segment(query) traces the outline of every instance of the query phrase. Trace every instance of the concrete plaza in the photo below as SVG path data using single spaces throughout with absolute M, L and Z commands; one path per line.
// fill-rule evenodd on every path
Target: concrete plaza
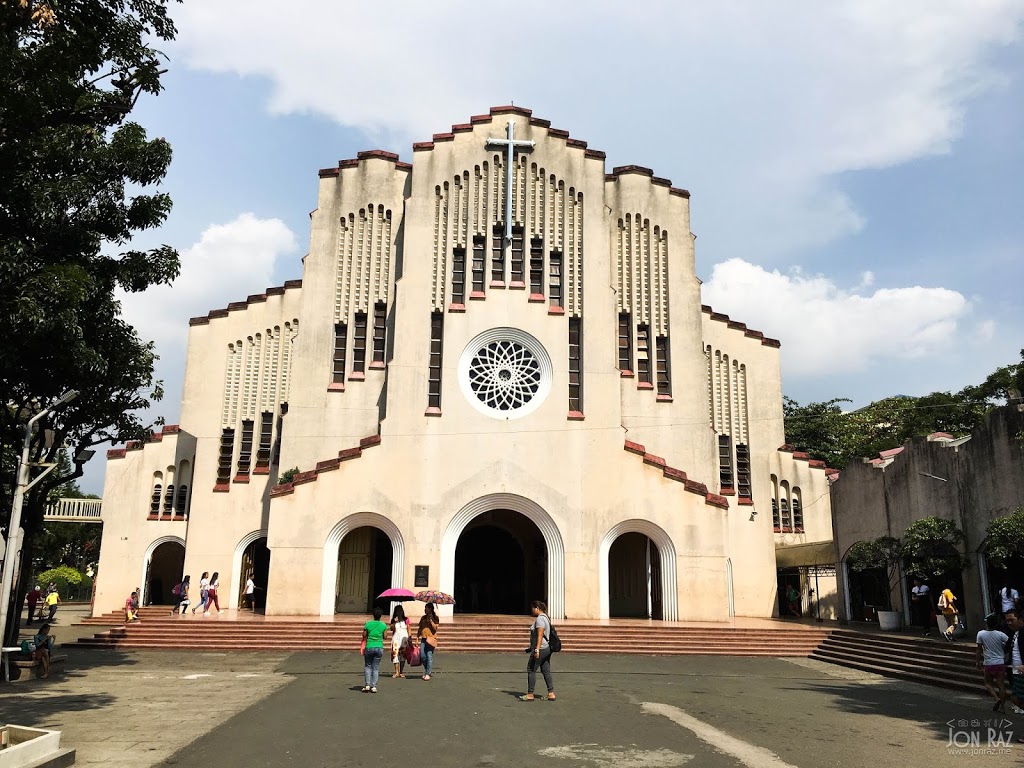
M 1024 756 L 1022 745 L 987 752 L 986 723 L 998 722 L 1000 735 L 1024 733 L 1024 718 L 998 717 L 983 698 L 882 678 L 804 659 L 693 657 L 555 656 L 557 702 L 522 703 L 516 696 L 525 689 L 525 655 L 445 655 L 441 647 L 432 681 L 390 679 L 385 666 L 377 695 L 361 694 L 362 666 L 359 653 L 236 653 L 70 650 L 67 676 L 16 684 L 0 695 L 1 719 L 62 729 L 65 745 L 77 748 L 80 765 L 257 768 L 264 766 L 371 766 L 424 759 L 432 766 L 578 766 L 582 768 L 665 768 L 689 764 L 754 768 L 1001 765 Z M 971 757 L 948 745 L 952 735 L 961 744 L 977 728 L 982 752 Z

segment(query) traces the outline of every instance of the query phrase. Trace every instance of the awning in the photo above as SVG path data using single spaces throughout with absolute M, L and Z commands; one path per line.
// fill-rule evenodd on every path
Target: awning
M 825 541 L 776 547 L 776 562 L 778 568 L 823 565 L 834 565 L 836 561 L 834 545 L 834 541 Z

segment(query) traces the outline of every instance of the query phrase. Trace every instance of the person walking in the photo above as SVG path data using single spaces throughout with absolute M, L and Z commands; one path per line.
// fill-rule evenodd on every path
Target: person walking
M 383 655 L 383 637 L 389 626 L 381 621 L 383 611 L 377 606 L 373 612 L 373 620 L 366 622 L 363 629 L 364 685 L 362 692 L 367 693 L 377 693 L 377 685 L 379 674 L 379 668 Z
M 201 578 L 199 587 L 200 595 L 199 594 L 200 600 L 192 607 L 192 613 L 195 614 L 196 610 L 202 606 L 205 612 L 208 595 L 208 590 L 210 581 L 209 576 L 209 572 L 203 572 Z
M 440 623 L 433 603 L 426 603 L 424 615 L 420 619 L 418 626 L 418 636 L 420 640 L 424 672 L 421 679 L 428 682 L 431 678 L 432 667 L 434 653 L 438 645 L 437 634 Z
M 952 590 L 954 584 L 950 583 L 942 592 L 938 600 L 938 606 L 942 613 L 937 618 L 940 631 L 945 640 L 952 642 L 954 632 L 958 621 L 958 611 L 956 605 L 957 599 Z
M 176 589 L 175 598 L 177 602 L 171 607 L 170 615 L 183 615 L 185 611 L 190 603 L 189 593 L 190 587 L 190 576 L 186 574 L 181 583 Z
M 1020 595 L 1018 591 L 1012 587 L 1008 580 L 998 592 L 1000 600 L 1000 609 L 1003 614 L 1020 609 Z
M 246 581 L 244 593 L 245 606 L 249 611 L 253 612 L 255 611 L 254 604 L 254 600 L 255 584 L 250 573 Z
M 911 591 L 911 600 L 912 614 L 923 631 L 922 636 L 930 635 L 931 615 L 930 589 L 926 583 L 920 578 L 915 578 L 913 587 Z
M 1009 685 L 1009 699 L 1018 710 L 1024 710 L 1024 630 L 1024 621 L 1021 620 L 1019 612 L 1015 609 L 1006 613 L 1005 618 L 1010 630 L 1010 639 L 1005 646 L 1005 660 L 1009 667 L 1010 674 Z
M 1000 616 L 993 613 L 986 617 L 986 629 L 979 631 L 976 638 L 977 650 L 976 664 L 979 670 L 983 670 L 985 687 L 995 699 L 993 711 L 1002 711 L 1007 697 L 1006 682 L 1005 650 L 1009 637 L 997 628 Z
M 551 623 L 546 614 L 546 603 L 536 600 L 531 603 L 531 612 L 534 618 L 530 628 L 531 645 L 527 650 L 530 654 L 527 668 L 528 674 L 528 692 L 519 698 L 523 701 L 531 701 L 535 700 L 534 692 L 536 683 L 536 671 L 540 667 L 547 689 L 547 699 L 552 701 L 556 699 L 550 667 L 551 650 L 550 645 Z
M 48 609 L 49 613 L 45 621 L 47 624 L 52 623 L 57 612 L 60 601 L 59 595 L 55 584 L 51 584 L 48 592 L 44 600 L 45 605 Z
M 214 572 L 210 579 L 208 587 L 207 598 L 204 607 L 204 611 L 203 615 L 209 615 L 209 609 L 211 604 L 215 606 L 218 614 L 222 612 L 219 606 L 218 596 L 219 582 L 219 572 Z
M 406 661 L 406 651 L 410 642 L 409 621 L 406 616 L 402 604 L 397 604 L 394 610 L 389 627 L 392 634 L 392 640 L 391 657 L 394 668 L 393 678 L 405 678 L 404 669 Z
M 26 597 L 28 612 L 28 614 L 26 626 L 31 626 L 37 605 L 42 597 L 41 588 L 37 583 L 32 591 L 30 591 Z

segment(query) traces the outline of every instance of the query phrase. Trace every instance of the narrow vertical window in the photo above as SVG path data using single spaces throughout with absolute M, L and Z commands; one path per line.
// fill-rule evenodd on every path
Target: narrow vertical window
M 472 276 L 471 297 L 483 297 L 486 271 L 486 240 L 485 236 L 480 235 L 474 237 L 473 242 L 472 265 Z
M 288 410 L 288 403 L 282 403 L 279 409 L 279 413 L 276 423 L 276 436 L 271 454 L 271 467 L 280 466 L 280 458 L 283 429 L 283 416 L 287 414 Z
M 726 435 L 719 435 L 718 439 L 719 453 L 720 481 L 720 487 L 722 491 L 735 489 L 732 454 L 732 441 L 730 436 Z
M 510 260 L 510 287 L 525 287 L 524 237 L 523 226 L 514 226 L 512 229 L 512 240 L 510 249 L 511 253 Z
M 441 414 L 441 385 L 443 350 L 443 314 L 439 312 L 433 312 L 431 316 L 430 337 L 430 348 L 428 374 L 428 405 L 427 414 Z
M 378 302 L 374 305 L 373 322 L 373 329 L 372 368 L 383 368 L 385 364 L 386 338 L 386 304 L 382 302 Z
M 457 305 L 463 305 L 465 301 L 466 265 L 466 252 L 464 248 L 455 248 L 453 254 L 451 303 Z
M 221 486 L 226 490 L 231 479 L 231 471 L 234 441 L 234 428 L 224 428 L 221 435 L 218 459 L 218 463 L 216 485 Z
M 568 367 L 569 377 L 569 407 L 570 415 L 582 415 L 582 375 L 583 365 L 582 357 L 583 353 L 582 340 L 582 322 L 580 318 L 570 318 L 569 323 Z
M 549 257 L 549 306 L 553 308 L 563 308 L 562 280 L 562 253 L 557 251 L 552 251 Z
M 780 530 L 780 515 L 779 511 L 778 502 L 774 497 L 772 500 L 772 513 L 773 527 L 776 531 Z
M 504 255 L 504 229 L 502 224 L 497 224 L 493 226 L 491 242 L 491 285 L 495 287 L 504 287 L 505 256 Z
M 362 378 L 365 370 L 367 331 L 367 317 L 365 313 L 357 312 L 355 315 L 355 326 L 353 356 L 353 378 Z
M 618 321 L 618 367 L 622 373 L 632 375 L 633 364 L 632 361 L 632 330 L 631 315 L 628 313 L 620 313 Z
M 243 478 L 248 478 L 250 471 L 254 432 L 254 424 L 253 420 L 248 419 L 242 421 L 242 434 L 237 469 L 237 475 L 236 479 Z
M 782 530 L 788 530 L 792 528 L 791 521 L 790 512 L 788 499 L 782 497 L 779 502 L 780 508 L 781 526 Z
M 162 484 L 154 484 L 151 498 L 150 515 L 152 517 L 158 517 L 160 512 L 160 507 L 162 491 Z
M 255 474 L 267 474 L 269 470 L 272 445 L 273 413 L 269 411 L 265 411 L 261 413 L 260 425 L 259 444 L 255 469 Z
M 169 517 L 172 515 L 174 507 L 175 484 L 168 484 L 164 492 L 163 513 L 164 517 Z
M 656 341 L 657 393 L 659 399 L 671 399 L 670 363 L 669 337 L 665 336 L 657 336 Z
M 175 517 L 184 517 L 187 509 L 188 495 L 188 484 L 183 484 L 178 487 L 175 503 Z
M 541 238 L 532 238 L 531 242 L 529 268 L 530 272 L 530 298 L 542 298 L 544 294 L 544 274 L 543 241 Z
M 338 388 L 343 388 L 345 380 L 346 362 L 347 332 L 347 325 L 343 323 L 335 324 L 334 349 L 332 364 L 332 385 L 342 385 Z
M 649 326 L 645 324 L 639 324 L 637 327 L 637 354 L 636 363 L 637 367 L 638 387 L 643 388 L 651 388 L 653 384 L 651 367 Z
M 736 444 L 736 464 L 737 486 L 737 493 L 740 498 L 750 499 L 752 497 L 750 459 L 749 447 L 745 444 Z
M 794 529 L 802 530 L 804 525 L 803 513 L 800 495 L 800 489 L 795 486 L 792 490 L 793 494 L 792 503 L 792 520 Z

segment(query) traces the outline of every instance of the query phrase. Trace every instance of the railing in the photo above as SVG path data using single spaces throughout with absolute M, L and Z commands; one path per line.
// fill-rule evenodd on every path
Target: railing
M 44 514 L 44 521 L 57 521 L 90 523 L 101 522 L 102 499 L 91 499 L 61 498 L 49 504 Z

